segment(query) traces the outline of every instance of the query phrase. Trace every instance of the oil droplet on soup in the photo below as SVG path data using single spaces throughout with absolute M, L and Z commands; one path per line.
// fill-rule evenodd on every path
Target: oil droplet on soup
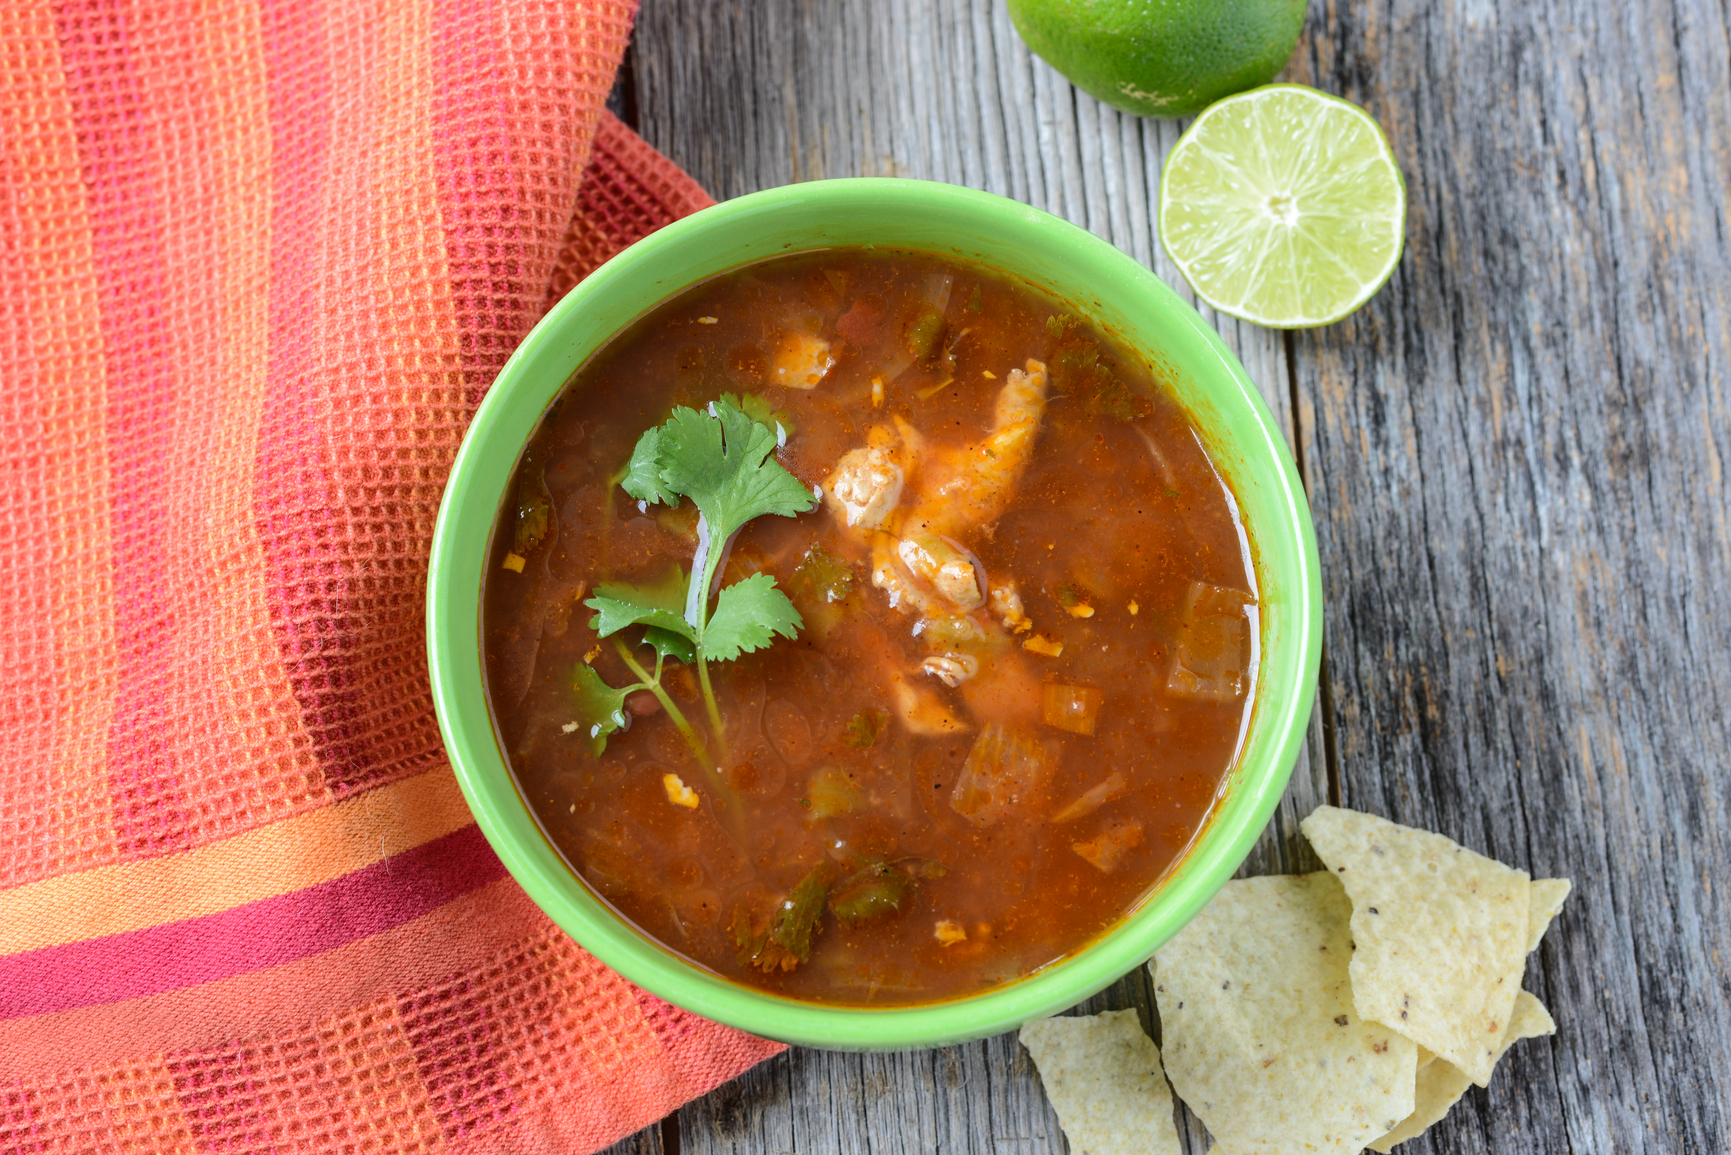
M 1072 311 L 1012 277 L 920 253 L 839 249 L 779 258 L 724 275 L 674 297 L 624 330 L 579 371 L 526 449 L 488 564 L 482 625 L 491 702 L 515 774 L 565 858 L 599 895 L 665 946 L 730 979 L 802 999 L 841 1004 L 909 1004 L 953 998 L 1012 981 L 1086 946 L 1133 908 L 1185 853 L 1218 796 L 1254 691 L 1255 584 L 1236 507 L 1189 420 L 1142 358 Z M 716 589 L 767 574 L 799 611 L 798 635 L 702 668 L 665 658 L 658 690 L 624 698 L 625 727 L 596 754 L 576 683 L 630 686 L 658 660 L 638 625 L 601 639 L 587 601 L 601 584 L 679 592 L 705 530 L 690 499 L 650 505 L 620 487 L 638 441 L 680 405 L 705 413 L 722 399 L 776 434 L 771 457 L 822 499 L 809 513 L 755 518 L 725 548 Z M 677 719 L 697 719 L 714 766 L 703 766 Z

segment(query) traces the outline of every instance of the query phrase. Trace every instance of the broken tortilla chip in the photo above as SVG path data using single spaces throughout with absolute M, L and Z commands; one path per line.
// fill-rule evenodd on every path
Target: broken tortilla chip
M 1560 911 L 1562 906 L 1572 889 L 1572 882 L 1568 879 L 1538 879 L 1532 881 L 1530 890 L 1527 953 L 1536 950 L 1551 922 Z
M 1471 1084 L 1471 1079 L 1450 1063 L 1440 1059 L 1419 1071 L 1416 1079 L 1414 1111 L 1396 1127 L 1370 1144 L 1371 1149 L 1387 1154 L 1397 1143 L 1416 1137 L 1443 1118 Z M 1528 992 L 1521 991 L 1516 1000 L 1512 1016 L 1498 1049 L 1498 1059 L 1517 1040 L 1556 1033 L 1556 1025 L 1540 1001 Z
M 1085 1017 L 1066 1017 L 1037 1020 L 1021 1028 L 1020 1039 L 1037 1066 L 1047 1095 L 1059 1118 L 1073 1155 L 1177 1155 L 1181 1151 L 1159 1049 L 1142 1030 L 1136 1010 L 1126 1010 Z
M 1413 1112 L 1417 1046 L 1383 1024 L 1363 1021 L 1355 1011 L 1349 968 L 1353 952 L 1350 903 L 1342 886 L 1328 871 L 1308 875 L 1252 878 L 1228 882 L 1210 904 L 1158 952 L 1152 966 L 1163 1031 L 1165 1067 L 1175 1089 L 1215 1136 L 1220 1152 L 1303 1151 L 1317 1155 L 1354 1155 Z
M 1360 813 L 1322 805 L 1301 823 L 1302 831 L 1352 899 L 1351 930 L 1356 947 L 1350 967 L 1353 1002 L 1360 1017 L 1385 1024 L 1454 1065 L 1480 1086 L 1487 1085 L 1519 991 L 1529 936 L 1529 875 L 1462 848 L 1447 838 Z

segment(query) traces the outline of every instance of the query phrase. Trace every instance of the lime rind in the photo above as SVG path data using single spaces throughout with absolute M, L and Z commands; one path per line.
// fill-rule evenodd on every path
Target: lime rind
M 1229 97 L 1209 107 L 1180 138 L 1163 165 L 1158 223 L 1163 246 L 1199 297 L 1221 312 L 1272 328 L 1304 328 L 1334 323 L 1361 307 L 1391 276 L 1404 246 L 1405 186 L 1385 135 L 1369 114 L 1348 102 L 1301 85 L 1277 83 Z

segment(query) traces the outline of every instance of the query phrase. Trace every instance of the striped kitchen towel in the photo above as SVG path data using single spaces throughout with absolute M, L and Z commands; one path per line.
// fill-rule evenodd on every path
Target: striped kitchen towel
M 616 249 L 709 201 L 695 184 L 601 109 L 634 13 L 623 0 L 17 0 L 0 6 L 0 644 L 0 1151 L 591 1151 L 644 1125 L 778 1049 L 672 1008 L 609 972 L 550 924 L 506 875 L 470 819 L 444 759 L 426 680 L 422 616 L 428 544 L 446 473 L 473 410 L 512 348 L 551 302 Z

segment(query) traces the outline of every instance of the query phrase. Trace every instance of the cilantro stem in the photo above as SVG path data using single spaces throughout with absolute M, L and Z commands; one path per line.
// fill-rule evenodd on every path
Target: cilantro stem
M 653 694 L 684 737 L 699 762 L 709 768 L 709 753 L 702 738 L 673 701 L 661 684 L 662 657 L 658 654 L 655 673 L 651 675 L 634 657 L 624 643 L 616 638 L 614 642 L 616 649 L 624 663 L 639 680 L 639 684 Z
M 724 759 L 727 747 L 724 725 L 709 675 L 703 641 L 710 614 L 715 572 L 723 555 L 728 552 L 728 537 L 718 543 L 714 538 L 707 517 L 700 514 L 697 530 L 698 542 L 687 600 L 686 619 L 697 635 L 696 643 L 698 675 L 711 727 Z
M 638 662 L 623 641 L 614 637 L 614 645 L 622 660 L 644 688 L 655 696 L 684 738 L 709 782 L 719 807 L 732 826 L 738 827 L 740 817 L 737 799 L 722 777 L 719 763 L 713 759 L 702 737 L 667 693 L 661 682 L 664 655 L 658 653 L 653 676 Z
M 727 748 L 724 726 L 712 687 L 705 659 L 700 651 L 698 658 L 698 671 L 700 684 L 712 728 L 723 757 L 725 757 Z

